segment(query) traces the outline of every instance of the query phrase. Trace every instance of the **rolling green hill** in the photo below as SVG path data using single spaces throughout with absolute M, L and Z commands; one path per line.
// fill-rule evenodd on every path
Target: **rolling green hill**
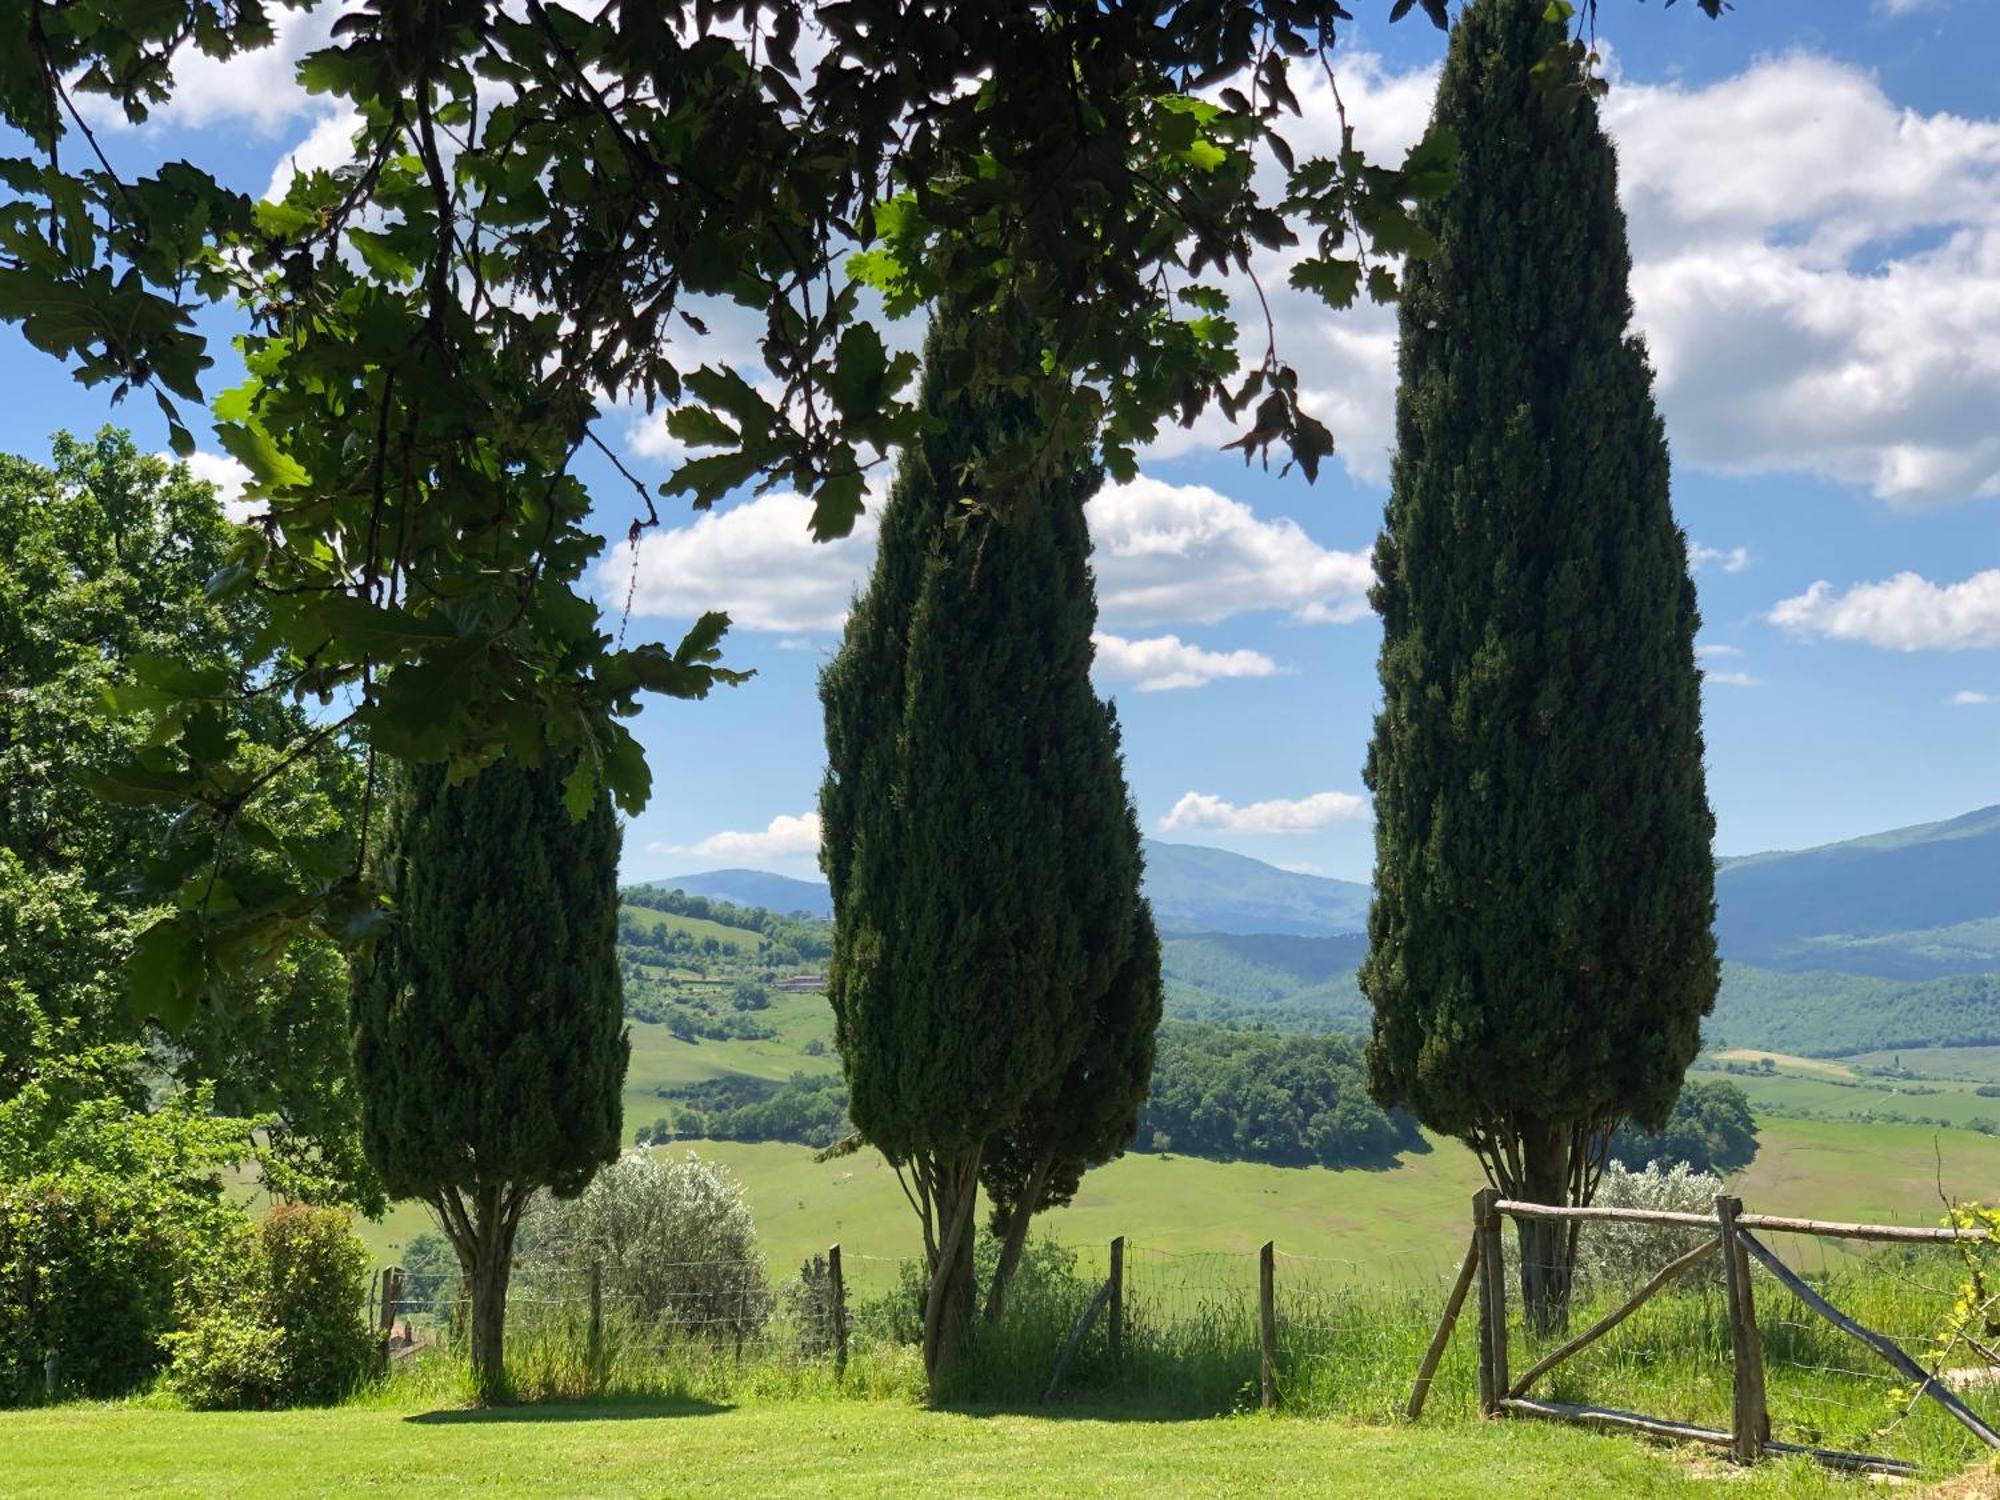
M 1941 822 L 1910 827 L 1802 851 L 1765 853 L 1723 861 L 1717 870 L 1718 940 L 1726 957 L 1757 967 L 1788 972 L 1831 971 L 1909 981 L 2000 970 L 2000 805 Z

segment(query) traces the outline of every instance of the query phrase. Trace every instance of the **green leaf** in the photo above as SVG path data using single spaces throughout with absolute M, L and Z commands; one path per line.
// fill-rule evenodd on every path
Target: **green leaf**
M 829 393 L 842 414 L 851 418 L 873 412 L 881 403 L 884 382 L 889 368 L 889 358 L 880 335 L 871 323 L 859 323 L 850 326 L 840 337 L 828 386 Z
M 349 228 L 347 238 L 370 271 L 384 279 L 400 285 L 414 280 L 417 268 L 414 262 L 398 248 L 392 235 L 360 228 Z
M 682 443 L 692 447 L 716 446 L 735 447 L 741 441 L 739 433 L 706 407 L 689 405 L 678 408 L 668 414 L 666 425 L 670 435 Z
M 1362 270 L 1359 260 L 1312 257 L 1296 262 L 1289 275 L 1290 284 L 1298 289 L 1317 294 L 1331 307 L 1338 309 L 1348 307 L 1354 302 L 1360 286 Z
M 160 919 L 139 934 L 127 959 L 124 976 L 127 1003 L 135 1017 L 156 1019 L 175 1032 L 187 1024 L 204 980 L 200 918 L 192 912 L 179 912 Z
M 216 435 L 223 447 L 248 468 L 258 489 L 266 491 L 280 491 L 305 486 L 309 476 L 302 466 L 279 448 L 273 439 L 259 424 L 226 422 L 217 425 Z

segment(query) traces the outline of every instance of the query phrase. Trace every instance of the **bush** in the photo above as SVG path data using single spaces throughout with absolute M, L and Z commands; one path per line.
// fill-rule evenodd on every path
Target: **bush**
M 222 1193 L 219 1171 L 241 1161 L 248 1147 L 249 1121 L 216 1117 L 206 1088 L 170 1099 L 153 1113 L 139 1113 L 127 1101 L 107 1097 L 68 1102 L 55 1111 L 40 1084 L 32 1084 L 0 1107 L 0 1406 L 42 1399 L 44 1358 L 55 1350 L 64 1392 L 102 1397 L 126 1392 L 155 1375 L 167 1356 L 166 1339 L 184 1318 L 181 1288 L 242 1259 L 250 1230 L 248 1217 Z
M 602 1268 L 604 1298 L 650 1328 L 742 1338 L 762 1331 L 775 1302 L 741 1185 L 721 1167 L 689 1153 L 677 1162 L 653 1155 L 626 1156 L 599 1172 L 579 1198 L 564 1201 L 539 1192 L 526 1211 L 516 1245 L 521 1269 L 536 1279 L 580 1280 L 594 1263 Z
M 196 1409 L 268 1408 L 338 1402 L 369 1370 L 374 1349 L 363 1316 L 367 1255 L 344 1212 L 287 1204 L 267 1215 L 243 1268 L 210 1281 L 207 1304 L 184 1331 L 167 1336 L 174 1355 L 166 1380 L 168 1388 Z
M 1696 1227 L 1638 1223 L 1599 1222 L 1588 1225 L 1579 1240 L 1577 1274 L 1586 1284 L 1609 1288 L 1636 1287 L 1677 1257 L 1714 1235 Z M 1654 1162 L 1635 1172 L 1614 1160 L 1607 1166 L 1593 1201 L 1598 1206 L 1709 1214 L 1725 1187 L 1718 1176 L 1695 1171 L 1683 1161 L 1667 1169 Z M 1708 1278 L 1721 1275 L 1719 1258 L 1710 1258 L 1695 1273 Z

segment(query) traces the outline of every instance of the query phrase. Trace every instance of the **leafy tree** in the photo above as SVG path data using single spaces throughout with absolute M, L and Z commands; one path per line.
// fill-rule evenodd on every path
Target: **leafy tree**
M 300 939 L 258 973 L 235 976 L 205 1002 L 191 992 L 141 994 L 137 1013 L 114 981 L 139 929 L 164 915 L 171 933 L 194 915 L 139 896 L 173 813 L 143 788 L 107 782 L 106 775 L 142 748 L 146 730 L 135 711 L 161 699 L 159 684 L 195 680 L 256 656 L 267 613 L 255 597 L 211 598 L 205 585 L 226 560 L 235 536 L 210 485 L 136 449 L 130 437 L 107 429 L 88 443 L 58 434 L 49 465 L 0 455 L 0 743 L 0 1099 L 21 1088 L 49 1055 L 135 1041 L 134 1074 L 167 1074 L 188 1087 L 211 1079 L 219 1106 L 234 1114 L 271 1116 L 265 1168 L 274 1191 L 381 1210 L 380 1189 L 358 1151 L 358 1108 L 348 1076 L 344 960 L 325 938 Z M 216 916 L 255 907 L 279 863 L 295 861 L 353 876 L 352 809 L 362 800 L 362 771 L 345 752 L 275 775 L 243 829 L 263 847 L 230 881 L 206 882 L 213 841 L 177 844 L 176 857 L 196 861 L 202 908 Z M 296 704 L 263 695 L 194 712 L 187 726 L 216 760 L 230 756 L 267 772 L 309 726 Z M 143 1019 L 149 1010 L 184 1023 L 171 1040 Z
M 1159 939 L 1148 904 L 1134 892 L 1130 951 L 1101 997 L 1081 1051 L 1052 1090 L 1029 1103 L 1016 1123 L 994 1137 L 982 1162 L 981 1179 L 991 1206 L 992 1229 L 1002 1242 L 984 1311 L 988 1321 L 998 1321 L 1004 1309 L 1007 1286 L 1020 1262 L 1034 1213 L 1070 1203 L 1086 1171 L 1121 1155 L 1133 1142 L 1155 1067 L 1156 1037 L 1162 1010 Z M 1139 834 L 1136 820 L 1127 815 L 1124 832 L 1136 869 Z M 1122 776 L 1114 784 L 1123 793 Z
M 473 766 L 546 736 L 573 766 L 572 813 L 608 786 L 627 812 L 644 805 L 650 776 L 624 719 L 644 691 L 699 698 L 720 681 L 721 616 L 704 617 L 678 646 L 613 644 L 582 579 L 596 550 L 577 455 L 603 445 L 596 424 L 626 403 L 671 404 L 674 435 L 699 449 L 666 483 L 700 507 L 755 480 L 783 482 L 813 496 L 815 536 L 844 535 L 860 509 L 866 466 L 919 433 L 913 361 L 861 313 L 866 290 L 895 318 L 948 294 L 978 312 L 1017 307 L 1033 322 L 1039 358 L 975 372 L 1014 381 L 1057 444 L 1019 443 L 987 456 L 1012 488 L 1034 489 L 1086 441 L 1120 475 L 1162 422 L 1223 408 L 1247 454 L 1279 446 L 1311 476 L 1332 444 L 1274 347 L 1245 371 L 1221 279 L 1258 250 L 1309 241 L 1292 279 L 1339 307 L 1359 295 L 1367 250 L 1420 251 L 1407 205 L 1449 180 L 1449 150 L 1427 140 L 1400 171 L 1367 162 L 1356 148 L 1300 160 L 1283 136 L 1293 62 L 1325 61 L 1347 12 L 1337 0 L 1160 0 L 1129 6 L 780 0 L 576 9 L 540 0 L 376 0 L 344 10 L 330 44 L 301 61 L 300 79 L 356 121 L 346 159 L 294 175 L 281 202 L 254 202 L 193 160 L 119 177 L 74 95 L 92 95 L 138 122 L 173 95 L 183 60 L 249 54 L 273 42 L 269 0 L 169 0 L 137 7 L 25 1 L 0 11 L 0 119 L 28 148 L 0 165 L 0 314 L 87 384 L 151 390 L 177 452 L 193 451 L 185 404 L 210 401 L 219 442 L 246 465 L 270 518 L 243 532 L 216 585 L 264 595 L 281 665 L 158 684 L 154 743 L 123 768 L 123 783 L 192 810 L 171 836 L 217 843 L 209 862 L 170 856 L 150 874 L 157 890 L 200 892 L 197 863 L 227 879 L 256 849 L 235 815 L 259 786 L 243 756 L 202 736 L 196 708 L 282 683 L 325 697 L 356 690 L 298 754 L 351 729 L 388 756 Z M 299 867 L 229 923 L 203 909 L 133 957 L 155 989 L 192 993 L 311 925 L 336 936 L 366 910 L 366 893 Z M 701 332 L 716 310 L 761 320 L 761 374 L 705 363 Z M 214 393 L 203 313 L 218 307 L 240 335 L 246 382 Z M 636 529 L 658 522 L 653 495 L 637 480 Z M 1378 298 L 1395 288 L 1379 261 L 1364 280 Z
M 1758 1129 L 1747 1097 L 1739 1086 L 1723 1080 L 1692 1080 L 1685 1084 L 1664 1127 L 1650 1134 L 1626 1124 L 1613 1135 L 1607 1154 L 1634 1170 L 1653 1164 L 1665 1170 L 1684 1162 L 1693 1172 L 1719 1174 L 1744 1168 L 1754 1159 L 1758 1146 Z
M 1032 400 L 1001 385 L 977 386 L 971 373 L 1006 361 L 974 348 L 997 342 L 1026 358 L 1020 328 L 994 319 L 940 320 L 927 343 L 924 388 L 929 428 L 906 452 L 884 518 L 874 575 L 821 682 L 830 762 L 821 795 L 823 855 L 837 917 L 828 986 L 856 1129 L 912 1179 L 930 1276 L 923 1351 L 933 1380 L 953 1359 L 971 1319 L 973 1218 L 984 1149 L 1076 1060 L 1105 989 L 1129 952 L 1137 877 L 1137 845 L 1121 851 L 1115 831 L 1129 822 L 1111 717 L 1089 681 L 1095 608 L 1082 503 L 1098 482 L 1090 467 L 1072 454 L 1055 479 L 1028 492 L 1002 486 L 990 466 L 996 455 L 1030 439 L 1052 441 Z
M 1548 99 L 1535 74 L 1563 33 L 1536 5 L 1484 0 L 1467 7 L 1454 31 L 1433 119 L 1462 143 L 1460 183 L 1421 219 L 1436 249 L 1409 271 L 1402 303 L 1398 451 L 1376 563 L 1383 697 L 1366 770 L 1377 809 L 1376 895 L 1361 982 L 1375 1009 L 1368 1067 L 1375 1097 L 1467 1142 L 1507 1196 L 1551 1204 L 1589 1202 L 1612 1130 L 1628 1116 L 1649 1131 L 1666 1122 L 1716 992 L 1711 814 L 1705 796 L 1695 591 L 1669 501 L 1668 457 L 1644 349 L 1630 330 L 1629 262 L 1612 150 L 1586 90 Z M 1575 1238 L 1559 1225 L 1521 1223 L 1525 1304 L 1539 1322 L 1565 1316 Z
M 608 803 L 599 798 L 584 820 L 572 820 L 563 804 L 567 767 L 550 758 L 531 768 L 504 761 L 456 785 L 442 766 L 411 766 L 397 775 L 381 862 L 383 882 L 396 903 L 396 920 L 355 975 L 352 1034 L 365 1148 L 391 1193 L 427 1202 L 457 1253 L 471 1304 L 471 1355 L 477 1380 L 489 1394 L 500 1390 L 506 1293 L 516 1231 L 529 1198 L 540 1188 L 573 1198 L 619 1150 L 620 1096 L 628 1059 L 615 952 L 618 831 Z

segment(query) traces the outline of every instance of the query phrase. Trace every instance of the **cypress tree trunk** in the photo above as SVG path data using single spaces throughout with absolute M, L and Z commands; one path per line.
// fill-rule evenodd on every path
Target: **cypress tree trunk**
M 1573 1277 L 1574 1239 L 1567 1224 L 1542 1220 L 1517 1220 L 1517 1233 L 1521 1259 L 1522 1300 L 1528 1321 L 1537 1331 L 1548 1332 L 1566 1328 Z M 1563 1207 L 1568 1200 L 1572 1132 L 1563 1124 L 1547 1120 L 1524 1121 L 1520 1127 L 1523 1165 L 1522 1197 L 1525 1201 Z
M 947 1378 L 963 1354 L 970 1331 L 975 1290 L 973 1268 L 974 1228 L 978 1186 L 979 1148 L 940 1162 L 934 1178 L 933 1201 L 941 1232 L 931 1272 L 925 1310 L 923 1348 L 926 1376 L 933 1391 Z
M 1044 1150 L 1031 1170 L 1021 1196 L 1010 1217 L 990 1289 L 984 1315 L 988 1324 L 997 1323 L 1003 1314 L 1006 1291 L 1022 1257 L 1035 1208 L 1040 1202 L 1054 1162 L 1054 1148 L 1050 1147 Z
M 507 1299 L 515 1238 L 526 1197 L 496 1183 L 474 1188 L 467 1196 L 450 1189 L 435 1206 L 459 1260 L 469 1302 L 469 1358 L 475 1387 L 482 1400 L 499 1400 L 505 1393 L 504 1337 Z

